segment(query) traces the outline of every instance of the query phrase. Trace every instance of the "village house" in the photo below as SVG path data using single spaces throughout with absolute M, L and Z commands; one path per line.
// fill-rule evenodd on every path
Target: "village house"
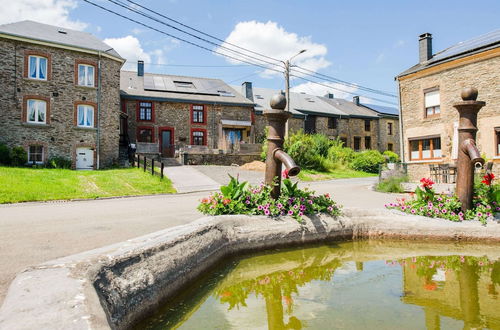
M 240 163 L 245 160 L 241 157 L 231 157 L 226 154 L 253 154 L 256 160 L 261 147 L 255 144 L 254 116 L 253 118 L 254 103 L 243 97 L 220 79 L 215 79 L 146 73 L 144 71 L 144 62 L 138 61 L 138 72 L 121 71 L 121 92 L 122 112 L 129 119 L 121 124 L 126 126 L 121 132 L 127 132 L 129 142 L 136 147 L 138 154 L 169 158 L 189 154 L 189 164 L 212 163 L 224 164 L 233 162 Z
M 118 159 L 120 99 L 119 92 L 119 81 L 120 69 L 125 60 L 112 48 L 91 34 L 30 21 L 23 21 L 15 23 L 0 25 L 0 83 L 2 87 L 0 111 L 3 119 L 0 123 L 0 142 L 12 147 L 21 145 L 27 151 L 29 163 L 42 164 L 55 157 L 71 160 L 74 169 L 90 169 L 111 166 Z
M 478 100 L 486 102 L 486 106 L 481 109 L 478 116 L 478 131 L 476 144 L 481 152 L 488 160 L 493 162 L 493 171 L 499 176 L 500 159 L 500 29 L 457 44 L 436 53 L 432 49 L 432 34 L 426 33 L 421 35 L 419 41 L 419 63 L 413 66 L 396 77 L 399 84 L 401 110 L 402 154 L 404 161 L 408 163 L 408 173 L 412 181 L 416 181 L 423 177 L 430 177 L 432 172 L 435 179 L 451 182 L 455 180 L 454 165 L 458 156 L 458 113 L 452 104 L 461 101 L 461 90 L 465 87 L 475 87 L 479 90 Z
M 290 133 L 302 130 L 307 133 L 319 133 L 327 135 L 332 139 L 338 138 L 343 141 L 345 146 L 358 151 L 374 149 L 383 152 L 387 150 L 399 153 L 399 146 L 398 109 L 374 105 L 367 105 L 360 103 L 359 97 L 355 96 L 352 102 L 335 97 L 330 93 L 324 97 L 320 97 L 303 93 L 290 92 L 290 111 L 292 116 L 288 121 L 288 128 Z M 281 91 L 272 89 L 253 87 L 251 82 L 246 82 L 242 84 L 242 94 L 252 101 L 256 103 L 255 114 L 256 140 L 260 141 L 264 140 L 266 121 L 262 111 L 270 108 L 269 104 L 271 97 Z

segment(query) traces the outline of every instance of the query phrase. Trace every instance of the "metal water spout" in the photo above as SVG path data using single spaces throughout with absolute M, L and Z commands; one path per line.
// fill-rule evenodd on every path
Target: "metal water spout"
M 469 87 L 463 89 L 461 95 L 463 101 L 452 104 L 459 111 L 459 125 L 458 129 L 459 135 L 459 147 L 457 167 L 457 174 L 456 193 L 462 204 L 462 212 L 472 208 L 472 201 L 474 181 L 474 168 L 481 168 L 484 164 L 484 160 L 481 156 L 479 151 L 476 146 L 475 140 L 477 131 L 477 116 L 480 109 L 487 104 L 481 101 L 476 101 L 478 93 L 476 88 Z
M 281 94 L 277 94 L 272 97 L 270 102 L 271 110 L 264 111 L 264 115 L 267 119 L 268 123 L 268 139 L 267 137 L 268 146 L 266 158 L 265 184 L 274 185 L 270 196 L 276 200 L 280 195 L 281 175 L 282 164 L 284 164 L 288 172 L 289 177 L 298 175 L 300 171 L 300 167 L 296 165 L 292 158 L 287 153 L 283 151 L 284 138 L 285 134 L 285 125 L 287 120 L 291 116 L 289 112 L 285 112 L 286 102 L 285 96 Z M 277 183 L 275 180 L 277 177 Z

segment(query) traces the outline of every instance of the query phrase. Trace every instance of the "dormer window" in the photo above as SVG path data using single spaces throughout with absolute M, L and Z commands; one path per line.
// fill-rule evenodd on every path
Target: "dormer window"
M 30 55 L 28 61 L 28 76 L 30 79 L 43 80 L 47 80 L 48 66 L 48 59 L 44 57 L 32 55 Z
M 187 88 L 194 88 L 194 84 L 192 82 L 182 81 L 173 81 L 176 87 Z

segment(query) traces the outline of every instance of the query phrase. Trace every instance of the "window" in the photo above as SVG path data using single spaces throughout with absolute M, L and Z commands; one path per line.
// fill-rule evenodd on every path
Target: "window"
M 151 143 L 154 142 L 153 139 L 153 129 L 151 128 L 139 128 L 138 131 L 137 138 L 137 142 Z
M 388 124 L 387 122 L 387 131 L 388 133 L 386 134 L 390 135 L 393 135 L 393 123 L 389 122 Z
M 332 117 L 328 118 L 328 128 L 331 129 L 337 129 L 338 127 L 338 118 L 330 118 Z
M 359 137 L 354 137 L 354 149 L 355 151 L 359 151 L 360 149 L 361 138 Z
M 47 58 L 39 56 L 31 55 L 29 56 L 28 69 L 28 77 L 31 79 L 43 80 L 47 80 L 48 60 Z
M 439 90 L 434 90 L 426 92 L 425 92 L 424 96 L 425 110 L 425 117 L 433 116 L 441 114 L 440 113 L 440 97 Z
M 34 99 L 28 99 L 27 102 L 27 122 L 31 123 L 42 124 L 46 124 L 47 105 L 46 101 Z
M 138 111 L 139 113 L 138 120 L 145 121 L 153 121 L 153 107 L 152 102 L 139 102 L 139 107 Z
M 371 129 L 371 120 L 365 120 L 364 125 L 365 128 L 363 129 L 366 131 L 370 131 Z
M 90 87 L 94 87 L 95 85 L 94 79 L 95 77 L 95 70 L 94 66 L 90 65 L 82 64 L 78 64 L 78 85 L 83 86 Z
M 441 141 L 439 136 L 435 138 L 419 139 L 410 141 L 410 160 L 420 160 L 435 159 L 439 159 L 442 157 L 441 146 Z
M 371 137 L 369 136 L 365 136 L 365 149 L 371 149 Z
M 31 163 L 39 163 L 37 164 L 43 163 L 43 146 L 41 145 L 32 145 L 28 147 L 28 162 Z
M 85 127 L 90 128 L 94 127 L 94 107 L 89 105 L 78 105 L 77 108 L 77 126 L 80 127 Z
M 388 151 L 393 151 L 393 144 L 392 143 L 388 143 L 387 148 Z
M 344 147 L 348 147 L 347 140 L 347 138 L 345 137 L 341 137 L 340 139 L 343 144 L 342 146 Z
M 195 123 L 204 123 L 204 106 L 202 105 L 193 105 L 192 108 L 192 122 Z
M 195 145 L 205 145 L 205 139 L 204 132 L 202 131 L 193 131 L 192 134 L 192 144 Z
M 496 127 L 495 129 L 496 143 L 496 155 L 499 156 L 500 156 L 500 127 Z
M 192 82 L 184 81 L 173 81 L 175 86 L 177 87 L 184 88 L 194 88 L 194 84 Z

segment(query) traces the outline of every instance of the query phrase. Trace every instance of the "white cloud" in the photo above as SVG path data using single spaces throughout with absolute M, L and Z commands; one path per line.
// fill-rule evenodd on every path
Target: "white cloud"
M 25 20 L 31 20 L 47 24 L 59 26 L 71 29 L 84 30 L 89 24 L 76 20 L 76 21 L 69 18 L 69 12 L 77 7 L 77 1 L 73 0 L 15 0 L 13 1 L 2 1 L 0 15 L 0 24 L 10 23 Z
M 138 28 L 133 28 L 131 31 L 134 35 L 138 35 L 144 32 L 144 30 Z
M 133 36 L 129 35 L 121 38 L 109 38 L 102 40 L 106 43 L 115 49 L 121 56 L 127 60 L 125 64 L 122 69 L 127 70 L 137 70 L 137 61 L 142 59 L 145 63 L 162 64 L 166 64 L 166 59 L 164 55 L 164 51 L 160 49 L 157 49 L 150 52 L 146 52 L 142 47 L 139 40 Z
M 229 43 L 281 60 L 286 60 L 293 56 L 303 49 L 308 51 L 294 58 L 293 64 L 298 65 L 313 71 L 328 67 L 331 63 L 324 58 L 327 53 L 327 46 L 312 42 L 310 36 L 306 37 L 299 36 L 295 33 L 287 32 L 275 22 L 269 21 L 265 23 L 255 21 L 239 22 L 226 39 L 222 46 L 235 49 Z M 216 51 L 238 58 L 246 58 L 238 54 L 233 53 L 219 47 Z M 276 75 L 281 73 L 266 69 L 263 73 L 264 76 Z M 227 61 L 234 64 L 241 64 L 241 62 L 227 58 Z M 282 68 L 276 67 L 276 69 L 283 70 Z M 243 52 L 240 48 L 236 50 Z M 254 56 L 251 52 L 247 54 Z M 273 60 L 265 59 L 269 61 Z
M 379 53 L 375 60 L 376 63 L 378 64 L 384 61 L 386 57 L 385 53 L 381 52 L 383 53 Z

